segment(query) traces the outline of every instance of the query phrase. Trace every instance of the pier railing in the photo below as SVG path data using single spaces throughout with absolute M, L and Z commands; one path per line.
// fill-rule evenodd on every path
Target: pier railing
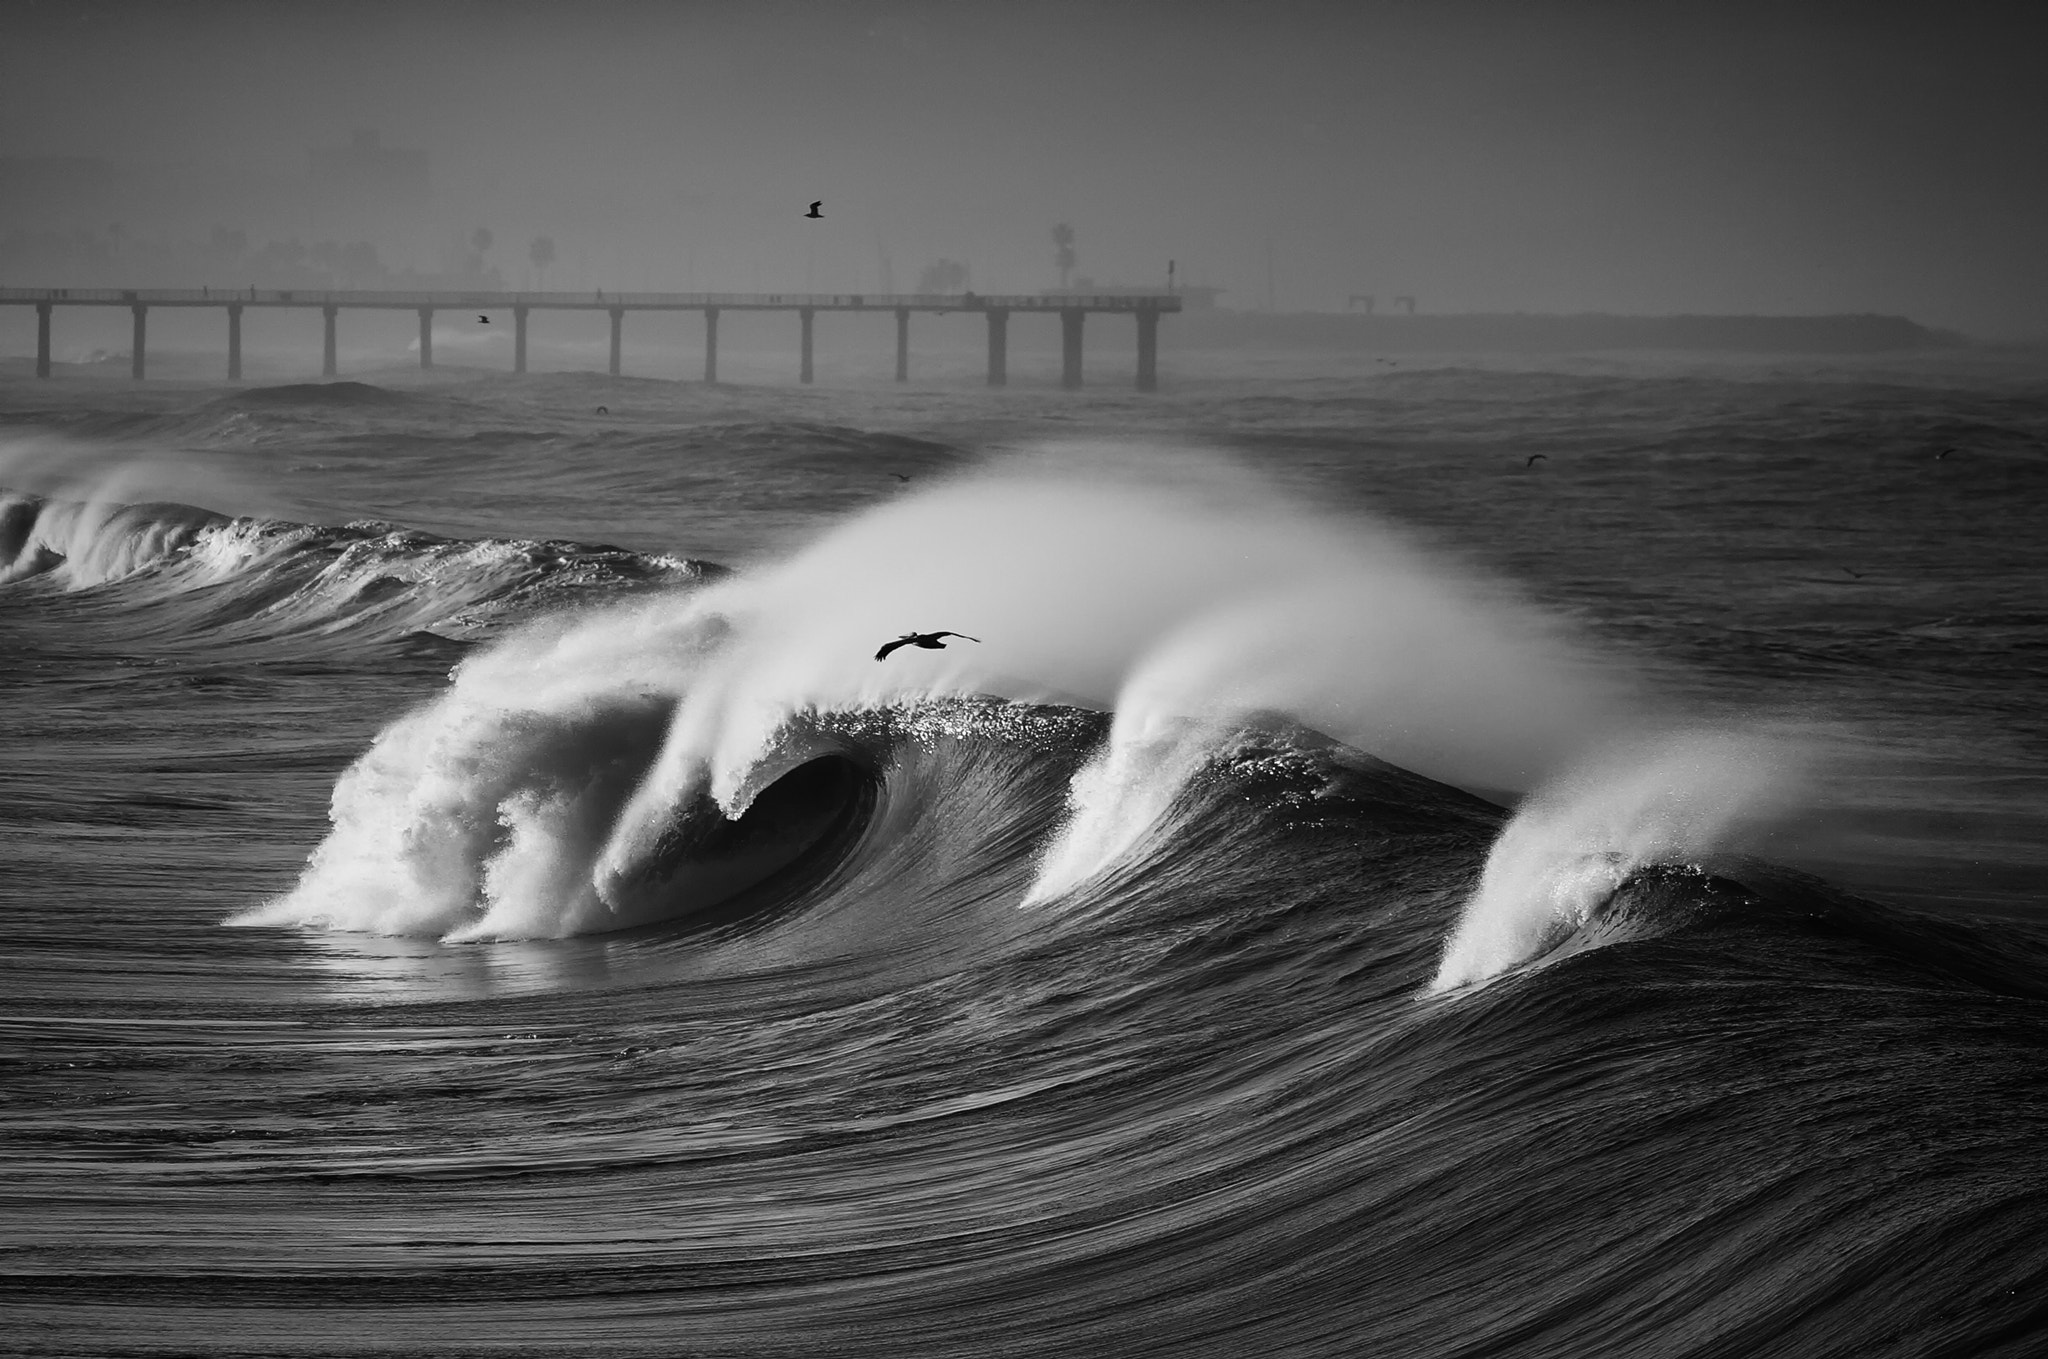
M 0 304 L 192 306 L 322 306 L 405 309 L 506 309 L 514 307 L 601 310 L 617 307 L 632 309 L 896 310 L 948 312 L 957 310 L 1179 312 L 1182 300 L 1174 293 L 1144 294 L 933 294 L 630 292 L 261 289 L 255 288 L 0 288 Z

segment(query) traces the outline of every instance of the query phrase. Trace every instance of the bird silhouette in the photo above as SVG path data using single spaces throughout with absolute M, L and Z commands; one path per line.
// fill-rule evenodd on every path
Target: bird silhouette
M 489 315 L 479 314 L 478 319 L 479 323 L 486 324 L 491 324 Z
M 1945 460 L 1957 450 L 1952 447 L 1944 447 L 1937 452 L 1935 456 L 1936 460 Z
M 596 409 L 595 413 L 599 415 L 609 415 L 608 407 L 600 404 Z
M 1840 569 L 1846 573 L 1853 579 L 1859 579 L 1863 578 L 1864 573 L 1856 571 L 1843 565 Z
M 981 639 L 955 632 L 945 630 L 925 633 L 912 632 L 904 634 L 882 646 L 875 655 L 874 659 L 879 662 L 885 659 L 892 651 L 905 646 L 913 646 L 925 649 L 944 649 L 944 638 L 955 637 L 977 642 Z
M 805 215 L 807 218 L 818 219 L 822 217 L 821 209 L 822 205 L 822 200 L 811 203 L 809 210 Z
M 891 472 L 890 475 L 903 482 L 909 482 L 912 478 L 906 474 Z
M 1533 468 L 1538 461 L 1543 460 L 1547 460 L 1547 455 L 1539 453 L 1529 456 L 1525 464 L 1525 468 Z

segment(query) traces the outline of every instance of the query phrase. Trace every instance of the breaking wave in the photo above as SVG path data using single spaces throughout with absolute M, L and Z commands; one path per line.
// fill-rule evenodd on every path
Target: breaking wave
M 1019 713 L 1102 714 L 1085 749 L 1060 742 L 1064 795 L 1028 836 L 1033 872 L 1019 899 L 1049 902 L 1139 852 L 1187 782 L 1250 725 L 1335 741 L 1444 783 L 1490 789 L 1525 787 L 1552 774 L 1635 702 L 1631 681 L 1544 614 L 1381 522 L 1321 513 L 1208 456 L 1094 445 L 1017 458 L 854 517 L 781 565 L 698 589 L 545 619 L 463 662 L 446 693 L 390 727 L 336 788 L 332 832 L 294 892 L 236 919 L 458 938 L 554 936 L 625 927 L 704 911 L 788 868 L 846 824 L 855 787 L 887 786 L 907 758 L 904 732 L 942 714 L 961 738 L 1002 744 L 1044 725 Z M 879 640 L 945 626 L 984 640 L 872 658 Z M 772 817 L 757 801 L 825 758 L 850 762 L 847 775 L 806 774 L 816 796 L 779 795 Z

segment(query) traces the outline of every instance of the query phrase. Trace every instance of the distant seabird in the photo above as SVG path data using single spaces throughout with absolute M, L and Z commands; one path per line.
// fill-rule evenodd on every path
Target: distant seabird
M 890 475 L 903 482 L 911 481 L 911 477 L 905 474 L 891 472 Z
M 942 630 L 928 633 L 907 633 L 883 645 L 877 652 L 874 659 L 879 662 L 885 659 L 892 651 L 905 646 L 913 646 L 925 649 L 944 649 L 944 638 L 959 637 L 965 640 L 980 642 L 980 639 L 955 632 Z
M 488 315 L 483 314 L 479 314 L 478 319 L 479 323 L 486 324 L 491 324 L 490 319 Z
M 1547 460 L 1547 455 L 1539 453 L 1529 456 L 1525 464 L 1525 468 L 1533 468 L 1536 463 L 1540 460 Z
M 1957 450 L 1952 447 L 1944 447 L 1935 454 L 1936 460 L 1944 460 Z
M 822 205 L 822 200 L 811 203 L 808 213 L 805 214 L 807 218 L 818 219 L 822 217 L 821 209 Z
M 603 405 L 599 405 L 594 412 L 599 415 L 609 415 L 608 407 Z

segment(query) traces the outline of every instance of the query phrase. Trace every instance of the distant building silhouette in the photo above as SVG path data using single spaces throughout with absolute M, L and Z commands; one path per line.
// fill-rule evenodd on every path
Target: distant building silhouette
M 971 279 L 969 269 L 964 263 L 942 258 L 934 264 L 925 267 L 920 273 L 916 293 L 925 295 L 944 294 L 965 291 Z
M 348 145 L 309 149 L 310 231 L 315 238 L 366 239 L 412 251 L 424 244 L 428 236 L 431 187 L 427 152 L 384 146 L 376 129 L 356 129 Z

